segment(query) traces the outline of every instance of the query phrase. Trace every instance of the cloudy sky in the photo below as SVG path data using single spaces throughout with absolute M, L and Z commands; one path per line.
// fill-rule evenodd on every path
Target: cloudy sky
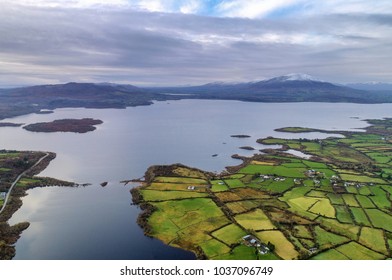
M 230 82 L 259 80 L 290 73 L 306 73 L 323 80 L 342 83 L 375 81 L 392 82 L 392 1 L 388 0 L 312 0 L 177 0 L 20 0 L 0 0 L 0 87 L 69 82 L 105 82 L 128 83 L 138 85 L 171 85 L 200 84 L 217 81 Z

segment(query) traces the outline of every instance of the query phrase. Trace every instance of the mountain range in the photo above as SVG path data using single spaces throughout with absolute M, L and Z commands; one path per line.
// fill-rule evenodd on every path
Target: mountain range
M 392 102 L 392 92 L 381 92 L 357 89 L 346 86 L 318 80 L 306 74 L 291 74 L 255 82 L 230 84 L 220 83 L 211 83 L 199 86 L 179 87 L 172 87 L 150 88 L 150 91 L 156 93 L 168 92 L 176 94 L 187 94 L 193 96 L 193 98 L 214 99 L 223 99 L 247 101 L 262 102 L 337 102 L 360 103 L 387 103 Z
M 197 86 L 167 87 L 138 87 L 131 85 L 104 83 L 97 84 L 91 83 L 72 83 L 52 85 L 44 85 L 7 89 L 0 89 L 0 119 L 28 113 L 38 112 L 42 109 L 51 109 L 69 107 L 104 108 L 123 108 L 130 106 L 150 105 L 154 101 L 186 99 L 210 99 L 261 102 L 329 102 L 368 103 L 392 103 L 392 91 L 378 90 L 366 90 L 339 85 L 315 79 L 305 74 L 291 74 L 261 81 L 244 83 L 213 83 Z

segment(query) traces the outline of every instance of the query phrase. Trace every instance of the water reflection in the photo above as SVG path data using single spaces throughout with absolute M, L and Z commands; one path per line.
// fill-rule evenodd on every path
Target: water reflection
M 29 115 L 3 120 L 27 124 L 64 118 L 96 118 L 105 121 L 96 131 L 84 134 L 60 133 L 36 133 L 9 127 L 1 128 L 0 147 L 7 149 L 53 151 L 58 156 L 41 175 L 84 183 L 93 183 L 88 187 L 75 189 L 55 187 L 29 190 L 27 197 L 23 197 L 23 205 L 10 222 L 30 221 L 31 225 L 16 244 L 16 259 L 178 259 L 195 258 L 190 253 L 175 249 L 169 249 L 159 241 L 145 237 L 135 222 L 140 209 L 131 205 L 130 187 L 118 183 L 122 180 L 141 177 L 149 166 L 156 164 L 182 163 L 187 165 L 212 171 L 222 171 L 225 166 L 240 164 L 230 156 L 235 153 L 250 155 L 258 151 L 238 150 L 242 146 L 251 146 L 257 149 L 272 148 L 255 143 L 257 139 L 269 136 L 278 137 L 293 137 L 273 129 L 288 126 L 301 126 L 314 128 L 344 130 L 367 126 L 364 122 L 349 117 L 358 116 L 363 119 L 388 117 L 392 107 L 388 104 L 367 105 L 349 104 L 304 103 L 270 104 L 223 101 L 182 100 L 169 102 L 158 102 L 154 105 L 123 109 L 60 109 L 49 115 Z M 327 135 L 305 134 L 304 138 L 322 138 Z M 250 138 L 231 138 L 232 134 L 248 134 Z M 106 181 L 110 183 L 104 189 L 98 184 Z

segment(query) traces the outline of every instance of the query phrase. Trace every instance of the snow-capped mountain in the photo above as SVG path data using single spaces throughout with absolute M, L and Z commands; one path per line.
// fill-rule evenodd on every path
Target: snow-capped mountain
M 291 81 L 295 80 L 300 81 L 313 80 L 317 80 L 311 76 L 307 74 L 299 73 L 291 73 L 293 74 L 289 74 L 285 76 L 287 79 L 287 80 Z
M 321 81 L 307 74 L 299 73 L 292 73 L 287 75 L 276 77 L 268 80 L 270 80 L 283 82 L 288 81 Z

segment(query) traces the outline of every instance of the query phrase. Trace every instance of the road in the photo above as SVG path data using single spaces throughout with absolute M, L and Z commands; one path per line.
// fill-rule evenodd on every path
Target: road
M 0 214 L 3 212 L 8 202 L 11 195 L 13 189 L 20 179 L 29 171 L 35 167 L 42 162 L 45 158 L 49 156 L 49 153 L 45 153 L 45 155 L 40 158 L 33 166 L 28 169 L 24 171 L 20 174 L 18 176 L 14 181 L 11 186 L 6 196 L 2 207 L 0 210 Z

